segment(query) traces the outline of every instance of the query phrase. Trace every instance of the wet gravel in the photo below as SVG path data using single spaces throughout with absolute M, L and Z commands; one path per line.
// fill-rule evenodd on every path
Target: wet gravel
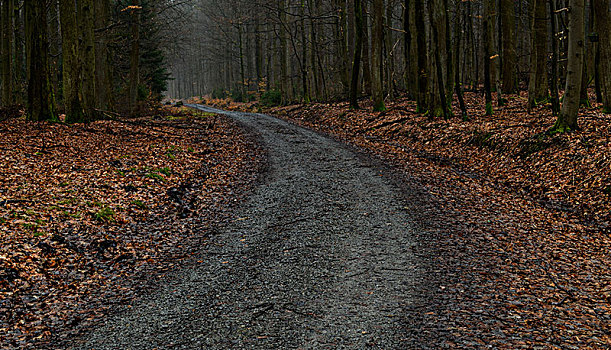
M 249 129 L 256 130 L 268 154 L 269 165 L 260 183 L 236 213 L 232 222 L 218 228 L 193 262 L 171 276 L 151 294 L 112 316 L 87 336 L 87 342 L 75 345 L 74 349 L 362 349 L 401 349 L 414 346 L 407 343 L 410 321 L 406 319 L 419 300 L 420 265 L 417 256 L 417 231 L 411 223 L 408 208 L 399 188 L 376 166 L 368 162 L 349 148 L 325 136 L 268 116 L 222 111 Z M 207 107 L 196 106 L 207 112 L 221 112 Z

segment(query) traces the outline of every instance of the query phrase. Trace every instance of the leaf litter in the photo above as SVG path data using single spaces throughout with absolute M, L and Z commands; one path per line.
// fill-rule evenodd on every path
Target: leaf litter
M 69 125 L 58 123 L 29 123 L 14 113 L 0 121 L 1 140 L 0 193 L 0 348 L 40 348 L 57 346 L 101 319 L 113 305 L 124 305 L 148 289 L 167 271 L 202 247 L 215 225 L 229 215 L 229 211 L 257 176 L 262 154 L 255 141 L 231 121 L 223 117 L 199 113 L 183 108 L 167 108 L 152 111 L 146 116 L 124 120 L 105 120 L 83 125 Z

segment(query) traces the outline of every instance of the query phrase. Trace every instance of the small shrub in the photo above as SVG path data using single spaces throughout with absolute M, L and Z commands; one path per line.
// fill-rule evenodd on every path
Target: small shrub
M 115 212 L 110 208 L 106 206 L 97 211 L 94 215 L 95 219 L 102 222 L 108 222 L 112 221 L 115 214 Z
M 139 200 L 133 200 L 132 203 L 133 204 L 141 209 L 147 209 L 147 206 L 143 201 Z
M 145 176 L 148 178 L 155 180 L 158 180 L 162 182 L 165 182 L 165 178 L 163 178 L 160 174 L 156 173 L 147 173 Z
M 261 103 L 265 106 L 269 107 L 273 107 L 281 105 L 282 101 L 282 96 L 280 91 L 278 90 L 273 89 L 263 93 L 261 96 Z

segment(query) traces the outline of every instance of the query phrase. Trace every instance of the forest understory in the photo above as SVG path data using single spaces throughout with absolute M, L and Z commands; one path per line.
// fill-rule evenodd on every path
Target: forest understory
M 431 263 L 431 304 L 417 311 L 423 318 L 421 329 L 409 331 L 434 344 L 442 338 L 446 347 L 458 347 L 607 349 L 611 344 L 611 218 L 611 116 L 601 113 L 598 105 L 582 109 L 579 131 L 552 135 L 546 133 L 554 124 L 555 118 L 543 104 L 529 112 L 525 109 L 527 95 L 510 95 L 504 107 L 495 106 L 494 116 L 487 116 L 481 96 L 468 92 L 465 97 L 469 110 L 469 120 L 432 118 L 415 113 L 416 104 L 404 98 L 388 104 L 388 112 L 372 113 L 370 101 L 361 101 L 361 110 L 352 110 L 347 103 L 297 105 L 272 108 L 264 112 L 329 134 L 374 154 L 403 170 L 408 177 L 425 188 L 431 200 L 417 199 L 412 209 L 414 218 L 428 233 Z M 225 108 L 255 112 L 261 109 L 256 103 L 238 104 L 225 100 L 207 100 L 202 102 Z
M 256 143 L 234 123 L 223 117 L 177 108 L 163 108 L 137 118 L 100 121 L 80 125 L 46 122 L 35 124 L 26 122 L 20 109 L 3 110 L 0 123 L 2 158 L 0 193 L 0 349 L 65 348 L 73 338 L 101 319 L 116 305 L 123 305 L 150 288 L 168 271 L 187 262 L 190 255 L 201 248 L 216 223 L 223 220 L 256 178 L 262 154 Z

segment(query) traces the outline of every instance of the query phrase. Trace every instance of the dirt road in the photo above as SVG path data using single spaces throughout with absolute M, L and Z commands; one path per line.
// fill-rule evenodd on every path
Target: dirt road
M 201 252 L 195 263 L 177 272 L 149 296 L 114 316 L 88 336 L 88 343 L 75 347 L 85 349 L 327 349 L 348 348 L 399 349 L 410 347 L 404 342 L 408 326 L 404 310 L 411 307 L 418 297 L 416 287 L 420 272 L 415 254 L 415 234 L 399 190 L 377 167 L 345 146 L 329 138 L 268 116 L 224 112 L 258 134 L 269 155 L 269 166 L 260 184 L 237 212 L 234 221 L 218 229 Z M 207 107 L 193 106 L 208 112 L 221 112 Z

